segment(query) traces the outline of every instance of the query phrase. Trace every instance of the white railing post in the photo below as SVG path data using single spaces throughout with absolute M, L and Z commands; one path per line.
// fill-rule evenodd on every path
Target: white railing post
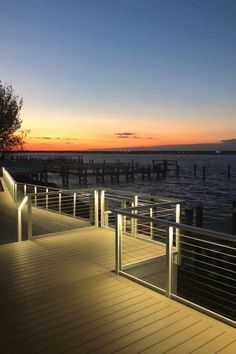
M 61 206 L 62 194 L 63 193 L 59 192 L 59 213 L 61 213 Z
M 172 279 L 173 273 L 172 275 L 173 261 L 173 227 L 171 226 L 172 227 L 167 227 L 166 247 L 166 295 L 167 297 L 171 297 L 172 289 Z
M 137 220 L 136 218 L 132 218 L 132 228 L 131 230 L 132 236 L 133 234 L 136 238 L 137 234 Z M 134 197 L 134 202 L 132 204 L 133 207 L 137 207 L 138 205 L 138 197 L 136 194 Z M 132 212 L 133 214 L 137 214 L 137 210 L 133 210 Z
M 176 245 L 177 257 L 176 262 L 179 266 L 181 263 L 181 252 L 180 235 L 180 229 L 178 228 L 175 229 L 176 234 L 175 243 L 176 241 Z M 181 215 L 180 204 L 176 204 L 176 223 L 180 223 L 181 219 L 180 221 Z
M 28 185 L 24 184 L 24 196 L 26 196 L 27 192 L 27 186 Z
M 76 193 L 74 193 L 73 196 L 73 215 L 75 218 L 76 214 Z
M 125 216 L 123 216 L 123 232 L 126 233 L 126 225 L 127 217 Z M 121 204 L 121 208 L 124 209 L 126 208 L 126 201 L 122 201 Z
M 17 201 L 17 184 L 18 183 L 14 182 L 14 199 L 16 203 Z
M 18 208 L 18 226 L 17 230 L 18 236 L 18 242 L 21 242 L 22 240 L 22 210 L 24 206 L 27 202 L 29 197 L 25 196 L 22 201 Z
M 46 197 L 46 210 L 48 210 L 48 191 L 49 191 L 47 187 L 46 190 L 46 194 L 47 192 Z
M 31 240 L 32 238 L 32 199 L 30 195 L 28 198 L 28 240 Z
M 105 213 L 104 215 L 105 211 L 105 190 L 101 190 L 100 195 L 100 213 L 101 227 L 104 227 L 108 225 L 105 225 Z
M 153 223 L 151 220 L 149 227 L 150 225 L 150 237 L 153 241 Z M 149 215 L 151 219 L 153 216 L 153 208 L 150 208 L 149 211 Z
M 22 209 L 18 208 L 18 242 L 21 242 L 22 240 L 22 219 L 21 210 Z
M 34 187 L 34 192 L 35 196 L 34 199 L 35 203 L 35 207 L 37 207 L 37 195 L 36 197 L 37 193 L 37 186 Z
M 96 227 L 99 227 L 98 212 L 98 192 L 96 189 L 94 192 L 94 223 Z
M 121 270 L 122 265 L 121 261 L 122 253 L 122 216 L 119 214 L 117 214 L 116 217 L 116 223 L 115 242 L 115 271 L 118 275 Z

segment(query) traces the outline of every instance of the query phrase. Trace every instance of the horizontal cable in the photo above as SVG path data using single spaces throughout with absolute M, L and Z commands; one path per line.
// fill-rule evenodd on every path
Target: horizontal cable
M 187 238 L 192 240 L 201 242 L 217 246 L 218 248 L 219 246 L 223 247 L 233 250 L 235 250 L 236 252 L 236 247 L 232 247 L 221 243 L 217 243 L 213 241 L 210 241 L 202 239 L 197 238 L 192 236 L 189 236 L 185 234 L 180 233 L 182 234 L 178 235 L 184 238 Z M 177 229 L 181 230 L 181 229 L 177 227 Z M 230 242 L 232 241 L 227 241 Z
M 195 262 L 201 263 L 211 267 L 218 268 L 218 269 L 223 270 L 227 272 L 230 272 L 236 274 L 236 272 L 230 269 L 227 269 L 223 267 L 218 266 L 214 264 L 210 264 L 200 260 L 196 259 L 194 259 Z M 189 259 L 194 260 L 191 258 L 187 256 L 182 254 L 181 256 L 184 258 L 185 258 Z
M 205 247 L 190 243 L 183 241 L 180 240 L 179 243 L 183 245 L 186 245 L 191 246 L 195 248 L 195 247 L 200 248 L 209 252 L 213 252 L 218 254 L 220 255 L 224 255 L 224 256 L 236 258 L 236 255 L 231 254 L 218 251 L 217 250 Z M 219 247 L 221 246 L 220 244 Z

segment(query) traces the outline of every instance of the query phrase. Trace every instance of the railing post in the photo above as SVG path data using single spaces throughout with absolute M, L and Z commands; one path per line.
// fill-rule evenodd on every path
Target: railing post
M 18 210 L 17 217 L 18 215 L 17 222 L 18 226 L 17 228 L 18 242 L 21 242 L 22 240 L 22 210 L 25 205 L 28 201 L 29 197 L 27 196 L 25 196 L 22 201 L 20 205 L 18 206 Z
M 14 201 L 17 202 L 17 184 L 18 183 L 14 182 Z
M 61 192 L 59 192 L 59 213 L 61 213 L 61 202 L 62 196 Z
M 21 242 L 22 240 L 22 216 L 21 209 L 19 206 L 18 211 L 18 242 Z
M 24 184 L 24 196 L 26 196 L 27 192 L 27 186 L 28 185 Z
M 117 214 L 116 217 L 116 223 L 115 242 L 115 271 L 118 275 L 121 270 L 121 253 L 122 235 L 122 216 L 119 214 Z
M 46 188 L 46 194 L 47 192 L 46 197 L 46 210 L 48 210 L 48 188 Z
M 75 218 L 76 214 L 76 193 L 74 193 L 73 196 L 73 215 Z
M 175 229 L 176 235 L 176 240 L 175 238 L 176 243 L 177 259 L 177 264 L 180 265 L 181 263 L 181 249 L 180 236 L 180 232 L 179 228 L 177 228 Z M 181 215 L 180 204 L 176 204 L 176 223 L 180 223 Z
M 153 241 L 153 223 L 151 220 L 150 225 L 150 237 Z M 150 208 L 149 211 L 149 216 L 152 217 L 153 217 L 153 208 Z
M 96 227 L 99 227 L 98 212 L 98 192 L 96 189 L 94 192 L 94 223 Z
M 166 295 L 167 297 L 171 297 L 172 287 L 172 276 L 173 258 L 173 227 L 171 226 L 172 227 L 167 227 L 166 247 Z
M 127 217 L 125 216 L 123 216 L 123 232 L 126 233 L 126 223 Z M 126 208 L 126 201 L 122 201 L 121 204 L 121 208 L 124 209 Z
M 104 227 L 108 225 L 105 225 L 105 214 L 104 216 L 105 208 L 105 190 L 101 190 L 100 195 L 100 222 L 101 227 Z
M 137 234 L 137 220 L 136 218 L 132 218 L 132 225 L 131 234 L 135 236 L 136 238 Z M 134 202 L 132 204 L 133 207 L 137 207 L 138 205 L 138 197 L 136 194 L 134 197 Z M 133 210 L 132 213 L 137 214 L 137 210 Z
M 32 238 L 32 200 L 31 196 L 29 197 L 28 198 L 28 240 L 31 240 Z
M 34 199 L 35 203 L 35 207 L 37 207 L 37 195 L 36 197 L 37 193 L 37 186 L 34 187 L 34 192 L 35 196 Z

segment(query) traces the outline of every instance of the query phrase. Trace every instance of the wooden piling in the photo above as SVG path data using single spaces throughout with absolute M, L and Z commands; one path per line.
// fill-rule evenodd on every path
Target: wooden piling
M 227 172 L 227 176 L 228 180 L 230 180 L 231 174 L 231 165 L 228 165 Z
M 232 211 L 232 234 L 236 235 L 236 206 Z
M 163 162 L 163 177 L 166 178 L 167 172 L 167 162 L 165 159 Z
M 197 165 L 198 164 L 194 163 L 194 176 L 198 175 L 197 174 Z
M 206 177 L 206 169 L 204 165 L 202 171 L 203 171 L 202 178 L 204 181 Z
M 189 208 L 185 208 L 185 224 L 189 225 L 193 225 L 193 209 Z
M 203 207 L 200 205 L 196 207 L 196 226 L 198 227 L 202 227 L 203 225 Z
M 178 165 L 176 165 L 176 175 L 178 179 L 180 175 L 180 166 Z

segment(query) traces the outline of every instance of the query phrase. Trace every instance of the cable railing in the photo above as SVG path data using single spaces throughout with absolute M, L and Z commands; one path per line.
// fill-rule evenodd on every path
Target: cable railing
M 148 205 L 149 207 L 148 216 L 157 216 L 165 218 L 179 222 L 180 214 L 180 206 L 183 201 L 184 200 L 180 200 L 171 198 L 167 198 L 145 194 L 139 194 L 132 192 L 117 190 L 110 189 L 100 190 L 100 200 L 101 222 L 101 227 L 115 228 L 115 216 L 112 212 L 112 210 L 121 208 L 122 209 L 130 210 L 135 214 L 140 208 L 144 209 L 143 208 Z M 129 229 L 131 233 L 136 233 L 137 230 L 133 229 L 135 223 L 132 218 L 127 217 L 125 222 L 127 233 Z M 175 208 L 178 204 L 178 209 Z
M 85 190 L 73 191 L 58 190 L 51 192 L 33 194 L 29 194 L 24 197 L 18 208 L 18 241 L 22 240 L 23 233 L 27 239 L 32 239 L 33 237 L 58 233 L 83 227 L 94 226 L 98 227 L 98 192 Z M 25 226 L 22 221 L 25 220 Z
M 22 240 L 22 235 L 26 238 L 30 239 L 35 233 L 36 213 L 39 219 L 39 210 L 47 212 L 51 212 L 66 216 L 80 219 L 80 221 L 89 221 L 90 225 L 113 228 L 115 228 L 115 216 L 110 210 L 120 208 L 131 208 L 136 207 L 141 208 L 146 205 L 150 205 L 149 212 L 150 217 L 158 212 L 160 217 L 167 218 L 171 217 L 172 220 L 176 220 L 175 212 L 175 207 L 177 200 L 144 194 L 137 195 L 136 193 L 109 189 L 89 189 L 67 190 L 27 183 L 16 182 L 7 171 L 3 167 L 3 177 L 14 200 L 19 204 L 18 211 L 18 240 Z M 140 227 L 133 218 L 127 218 L 126 222 L 127 227 L 125 231 L 138 234 Z M 48 214 L 44 213 L 41 225 L 38 225 L 38 229 L 42 230 L 37 234 L 48 234 L 45 227 L 41 226 L 48 224 L 47 229 L 51 230 Z M 27 226 L 23 219 L 28 219 L 28 224 L 32 224 L 32 226 Z M 55 232 L 61 229 L 57 227 Z M 135 209 L 132 213 L 136 213 Z M 41 211 L 40 216 L 43 216 Z
M 14 200 L 19 203 L 18 212 L 18 240 L 56 233 L 88 226 L 103 227 L 116 230 L 116 272 L 126 276 L 158 291 L 171 298 L 192 306 L 236 327 L 236 240 L 235 236 L 204 229 L 187 225 L 181 223 L 181 200 L 172 199 L 155 196 L 108 189 L 93 189 L 63 190 L 30 184 L 17 183 L 5 169 L 3 169 L 3 178 Z
M 135 208 L 112 210 L 116 217 L 116 273 L 124 275 L 149 287 L 153 288 L 169 297 L 195 307 L 236 327 L 236 238 L 232 235 L 212 231 L 183 224 L 163 218 L 158 217 L 158 210 L 153 217 L 149 217 L 149 204 L 144 208 L 137 208 L 134 214 Z M 137 228 L 137 234 L 127 232 L 126 222 L 128 218 L 136 220 Z

